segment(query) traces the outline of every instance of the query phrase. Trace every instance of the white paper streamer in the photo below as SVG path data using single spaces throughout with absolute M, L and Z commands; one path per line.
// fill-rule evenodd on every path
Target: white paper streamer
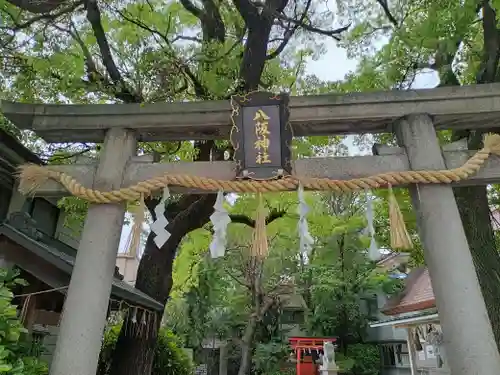
M 368 258 L 373 261 L 376 261 L 380 259 L 380 252 L 377 244 L 375 238 L 375 231 L 373 223 L 374 219 L 373 208 L 372 197 L 368 189 L 365 189 L 366 204 L 367 206 L 366 213 L 367 225 L 366 230 L 366 234 L 371 237 L 370 244 L 368 251 Z
M 216 258 L 223 257 L 225 253 L 227 242 L 227 227 L 231 220 L 226 209 L 224 207 L 224 203 L 225 199 L 222 191 L 219 191 L 217 195 L 216 201 L 214 205 L 214 211 L 210 218 L 213 225 L 214 233 L 212 241 L 210 245 L 210 251 L 212 258 Z
M 166 229 L 169 222 L 165 215 L 165 202 L 170 196 L 168 187 L 165 187 L 164 189 L 162 198 L 158 204 L 155 208 L 156 219 L 151 226 L 151 231 L 157 236 L 153 239 L 158 248 L 161 248 L 167 241 L 171 235 Z
M 309 254 L 311 250 L 314 243 L 314 239 L 312 237 L 309 232 L 308 225 L 306 218 L 307 215 L 310 210 L 305 200 L 304 195 L 304 191 L 303 186 L 299 183 L 298 192 L 298 196 L 299 202 L 297 211 L 299 215 L 298 229 L 300 241 L 300 252 L 303 254 Z

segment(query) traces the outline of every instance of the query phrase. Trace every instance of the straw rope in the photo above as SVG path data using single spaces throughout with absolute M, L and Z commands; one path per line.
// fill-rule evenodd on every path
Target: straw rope
M 255 226 L 253 234 L 253 238 L 251 250 L 251 255 L 262 259 L 267 257 L 269 250 L 268 246 L 268 242 L 266 232 L 266 211 L 261 192 L 258 195 L 258 204 L 255 221 Z
M 413 246 L 412 240 L 408 232 L 405 224 L 403 215 L 397 202 L 396 198 L 393 193 L 391 184 L 388 186 L 389 192 L 388 202 L 389 204 L 389 218 L 390 240 L 390 245 L 392 249 L 401 249 L 408 250 L 412 248 Z
M 448 170 L 434 170 L 391 172 L 366 177 L 347 180 L 334 180 L 326 178 L 306 178 L 298 176 L 290 176 L 280 179 L 262 181 L 250 180 L 223 180 L 179 174 L 171 175 L 167 174 L 149 179 L 138 183 L 132 186 L 110 191 L 100 191 L 84 187 L 73 176 L 54 170 L 50 166 L 26 165 L 22 166 L 19 171 L 20 185 L 19 190 L 25 194 L 33 193 L 48 180 L 53 180 L 59 183 L 74 196 L 81 198 L 93 203 L 116 203 L 126 201 L 138 201 L 143 196 L 148 196 L 154 192 L 167 186 L 180 186 L 188 188 L 195 188 L 210 191 L 222 190 L 226 192 L 247 193 L 258 193 L 296 190 L 300 182 L 307 189 L 312 190 L 344 192 L 358 191 L 367 188 L 376 188 L 416 183 L 421 184 L 447 184 L 466 179 L 477 172 L 483 165 L 488 158 L 490 154 L 500 155 L 500 135 L 490 134 L 485 137 L 483 148 L 477 152 L 459 168 Z

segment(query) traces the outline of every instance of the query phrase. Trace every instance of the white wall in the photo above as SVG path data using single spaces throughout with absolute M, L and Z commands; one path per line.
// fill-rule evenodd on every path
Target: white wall
M 118 254 L 116 261 L 116 266 L 119 268 L 120 272 L 124 277 L 124 281 L 132 285 L 136 284 L 135 283 L 139 261 L 136 257 L 124 254 Z

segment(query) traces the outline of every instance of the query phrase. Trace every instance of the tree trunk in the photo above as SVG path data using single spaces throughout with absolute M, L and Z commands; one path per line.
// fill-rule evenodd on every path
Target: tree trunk
M 253 21 L 259 25 L 249 27 L 248 37 L 240 69 L 240 74 L 244 83 L 243 90 L 245 92 L 253 91 L 258 89 L 261 78 L 261 76 L 265 66 L 269 37 L 272 25 L 270 22 L 263 22 L 260 17 Z
M 202 226 L 209 221 L 209 217 L 213 211 L 213 205 L 216 197 L 210 193 L 193 202 L 189 208 L 178 213 L 167 228 L 170 232 L 171 236 L 165 245 L 159 250 L 153 240 L 155 235 L 151 233 L 148 237 L 145 248 L 144 254 L 139 265 L 135 287 L 165 305 L 168 299 L 173 283 L 172 275 L 173 263 L 177 249 L 183 237 L 191 231 Z M 125 328 L 142 323 L 138 318 L 136 324 L 132 322 L 133 314 L 127 314 L 114 351 L 111 366 L 110 375 L 150 375 L 154 356 L 154 349 L 163 313 L 159 313 L 156 319 L 151 319 L 146 323 L 146 327 L 139 332 Z
M 133 311 L 130 311 L 125 320 L 113 353 L 113 358 L 110 369 L 110 374 L 132 375 L 137 375 L 138 373 L 147 374 L 151 373 L 153 363 L 155 355 L 155 351 L 158 334 L 163 314 L 157 312 L 154 318 L 148 314 L 148 320 L 150 320 L 145 328 L 149 333 L 146 335 L 142 334 L 138 334 L 137 330 L 141 325 L 141 321 L 142 317 L 140 313 L 137 316 L 137 323 L 132 322 Z M 117 354 L 121 355 L 118 358 Z
M 500 349 L 500 307 L 498 303 L 500 299 L 500 255 L 497 248 L 494 234 L 491 224 L 491 217 L 488 200 L 486 186 L 475 186 L 471 187 L 454 188 L 454 193 L 482 292 L 498 348 Z M 482 61 L 477 77 L 477 83 L 493 83 L 497 78 L 499 54 L 499 33 L 496 14 L 489 2 L 481 2 L 479 7 L 483 9 L 482 23 L 484 36 Z M 440 86 L 455 86 L 460 84 L 452 67 L 452 62 L 455 57 L 455 53 L 446 53 L 444 58 L 446 70 L 440 72 L 441 81 Z M 482 148 L 482 132 L 465 130 L 452 132 L 452 142 L 468 137 L 468 148 L 473 151 Z
M 495 236 L 492 228 L 490 211 L 487 194 L 486 186 L 475 186 L 471 187 L 454 188 L 454 193 L 475 266 L 477 274 L 490 319 L 497 344 L 500 350 L 500 256 L 496 247 Z M 469 145 L 469 149 L 476 150 L 481 148 L 481 134 L 475 134 L 470 138 Z
M 497 345 L 500 350 L 500 302 L 500 255 L 497 248 L 494 234 L 491 223 L 491 216 L 487 194 L 486 186 L 473 186 L 453 189 L 477 274 Z M 497 16 L 489 1 L 481 2 L 483 14 L 482 20 L 483 32 L 483 55 L 481 65 L 477 77 L 477 83 L 493 83 L 497 78 L 498 64 L 500 53 L 500 42 Z M 456 140 L 464 137 L 468 137 L 468 148 L 473 151 L 482 148 L 482 133 L 478 131 L 453 132 L 452 140 Z
M 127 375 L 150 374 L 154 357 L 154 351 L 163 313 L 158 313 L 155 319 L 148 320 L 146 331 L 152 333 L 148 335 L 139 335 L 133 330 L 127 328 L 140 324 L 140 320 L 136 319 L 137 323 L 132 322 L 133 314 L 127 314 L 124 321 L 113 355 L 111 366 L 110 375 Z M 154 235 L 150 234 L 147 240 L 145 251 L 140 263 L 137 275 L 136 288 L 150 296 L 165 304 L 172 286 L 172 279 L 171 272 L 175 249 L 162 253 L 156 246 L 153 240 Z
M 183 237 L 193 230 L 200 228 L 208 222 L 215 202 L 215 194 L 200 196 L 182 196 L 184 205 L 180 204 L 169 219 L 170 223 L 167 229 L 172 235 L 162 249 L 157 248 L 153 240 L 155 234 L 149 234 L 144 253 L 139 266 L 135 287 L 165 305 L 172 287 L 172 273 L 173 263 L 177 249 Z M 240 70 L 240 79 L 244 92 L 258 88 L 266 60 L 268 42 L 274 16 L 250 17 L 250 14 L 255 14 L 255 8 L 248 1 L 239 10 L 244 19 L 251 19 L 257 22 L 250 26 Z M 120 333 L 112 359 L 110 375 L 150 375 L 155 341 L 152 337 L 139 339 L 123 328 Z M 187 0 L 180 0 L 184 7 L 200 20 L 205 42 L 224 41 L 225 27 L 217 4 L 211 0 L 203 1 L 203 8 L 199 8 Z M 248 341 L 243 349 L 242 364 L 239 374 L 246 374 L 250 368 L 252 356 L 252 344 L 257 322 L 257 316 L 254 322 L 249 324 Z M 193 75 L 191 79 L 196 93 L 200 100 L 212 98 L 207 89 Z M 213 141 L 208 141 L 199 148 L 204 161 L 210 160 L 210 156 L 215 149 Z M 151 321 L 148 328 L 157 334 L 160 323 L 158 319 L 153 327 Z M 131 317 L 127 316 L 124 326 L 131 323 Z M 281 9 L 287 5 L 287 0 L 281 0 Z M 222 153 L 217 157 L 212 156 L 212 159 L 221 160 Z M 166 215 L 171 210 L 169 206 Z M 190 202 L 189 206 L 184 202 Z
M 252 316 L 246 327 L 245 332 L 242 338 L 241 349 L 241 361 L 238 373 L 238 375 L 248 375 L 251 368 L 252 360 L 253 345 L 253 341 L 256 329 L 257 323 L 257 317 Z

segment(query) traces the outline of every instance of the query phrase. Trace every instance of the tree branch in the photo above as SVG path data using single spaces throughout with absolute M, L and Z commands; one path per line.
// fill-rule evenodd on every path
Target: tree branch
M 225 25 L 222 16 L 220 12 L 219 5 L 214 2 L 214 0 L 201 0 L 204 7 L 204 11 L 200 20 L 202 24 L 203 36 L 203 40 L 210 42 L 216 41 L 220 43 L 225 43 L 226 32 Z
M 84 56 L 84 61 L 86 68 L 87 77 L 88 81 L 83 79 L 81 83 L 85 84 L 89 89 L 92 85 L 95 85 L 95 89 L 98 89 L 121 100 L 128 101 L 123 96 L 123 90 L 119 88 L 104 75 L 99 70 L 89 50 L 80 36 L 72 21 L 70 23 L 70 29 L 63 28 L 54 23 L 51 26 L 58 30 L 66 33 L 72 37 L 80 47 Z M 57 79 L 61 80 L 62 77 L 52 72 L 52 76 Z
M 252 228 L 255 228 L 255 220 L 251 218 L 248 216 L 241 214 L 230 214 L 231 222 L 234 223 L 238 223 L 246 225 Z M 286 215 L 286 211 L 282 210 L 275 210 L 273 209 L 266 218 L 266 225 L 267 225 L 278 219 L 283 217 Z
M 195 91 L 195 95 L 199 98 L 208 100 L 213 98 L 208 89 L 201 82 L 191 70 L 187 64 L 183 62 L 175 55 L 174 48 L 172 47 L 172 43 L 167 36 L 168 30 L 164 33 L 147 25 L 139 19 L 135 19 L 127 15 L 122 11 L 115 9 L 115 10 L 121 17 L 148 32 L 161 38 L 165 44 L 169 51 L 172 57 L 173 63 L 191 82 L 193 86 Z
M 249 0 L 233 0 L 233 3 L 242 17 L 246 25 L 247 25 L 257 18 L 259 17 L 258 8 Z
M 394 27 L 398 28 L 399 26 L 399 24 L 395 17 L 392 14 L 390 10 L 388 5 L 387 0 L 376 0 L 377 2 L 382 8 L 386 16 L 390 22 Z
M 339 35 L 348 30 L 350 26 L 350 24 L 346 26 L 331 30 L 323 30 L 306 23 L 303 21 L 293 19 L 283 14 L 279 14 L 276 18 L 286 21 L 288 21 L 303 28 L 305 30 L 318 34 L 323 35 L 334 38 L 335 40 L 340 41 Z
M 101 20 L 101 14 L 96 0 L 86 0 L 87 19 L 90 23 L 100 51 L 103 63 L 111 79 L 118 89 L 116 94 L 117 98 L 129 103 L 139 103 L 143 101 L 142 96 L 135 93 L 126 85 L 114 61 L 109 44 L 104 31 Z
M 10 3 L 19 8 L 36 14 L 47 13 L 57 8 L 63 4 L 67 2 L 67 0 L 43 0 L 39 1 L 27 0 L 6 0 Z
M 305 16 L 298 20 L 288 16 L 281 11 L 274 11 L 265 5 L 267 3 L 259 2 L 254 2 L 249 5 L 256 10 L 260 10 L 267 15 L 267 17 L 275 18 L 282 21 L 286 21 L 299 27 L 302 27 L 303 29 L 314 33 L 331 37 L 338 41 L 340 41 L 339 35 L 348 30 L 351 24 L 332 30 L 324 30 L 316 27 L 305 22 Z M 278 6 L 286 6 L 287 2 L 279 3 Z
M 88 71 L 86 72 L 89 74 L 96 74 L 102 76 L 100 72 L 99 72 L 91 54 L 87 47 L 81 38 L 78 32 L 71 21 L 70 29 L 63 28 L 55 24 L 51 26 L 61 31 L 65 32 L 73 38 L 77 43 L 80 47 L 84 56 L 86 66 Z
M 299 24 L 295 24 L 291 29 L 287 29 L 284 33 L 284 37 L 283 40 L 277 48 L 273 52 L 266 56 L 266 60 L 271 60 L 275 58 L 281 54 L 289 42 L 296 31 L 299 27 Z M 312 0 L 308 0 L 299 20 L 299 22 L 303 24 L 309 10 Z
M 242 286 L 250 290 L 252 290 L 252 285 L 249 284 L 240 279 L 231 273 L 228 269 L 224 267 L 224 270 L 227 275 L 233 280 Z
M 271 297 L 267 297 L 264 303 L 261 307 L 258 312 L 258 317 L 257 315 L 258 320 L 261 320 L 262 318 L 273 305 L 275 304 L 276 300 L 276 299 Z
M 17 31 L 25 29 L 29 27 L 35 23 L 44 20 L 51 21 L 55 20 L 61 16 L 74 11 L 81 5 L 83 4 L 83 0 L 80 0 L 54 13 L 44 13 L 38 16 L 32 18 L 25 22 L 21 24 L 17 24 L 13 30 L 13 31 Z
M 192 0 L 180 0 L 181 3 L 186 10 L 196 17 L 201 20 L 202 15 L 203 13 L 201 9 L 197 7 L 195 7 L 197 6 L 190 1 Z

